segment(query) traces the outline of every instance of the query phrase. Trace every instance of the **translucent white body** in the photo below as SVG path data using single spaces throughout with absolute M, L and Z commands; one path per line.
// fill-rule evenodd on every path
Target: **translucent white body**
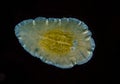
M 90 31 L 89 32 L 88 27 L 84 22 L 74 18 L 51 18 L 37 17 L 39 18 L 25 20 L 21 22 L 15 26 L 15 34 L 23 48 L 29 53 L 33 56 L 39 58 L 44 62 L 48 64 L 56 66 L 60 68 L 70 68 L 77 64 L 78 65 L 84 64 L 84 63 L 88 62 L 91 58 L 92 57 L 95 46 L 95 44 L 93 38 L 90 36 L 92 35 Z M 74 36 L 74 40 L 72 41 L 73 46 L 70 47 L 70 49 L 69 53 L 65 54 L 59 54 L 49 53 L 42 48 L 43 47 L 39 45 L 39 42 L 43 40 L 41 39 L 46 37 L 42 36 L 48 31 L 56 30 L 58 28 L 60 30 L 62 30 L 64 32 L 69 32 L 73 34 Z M 47 44 L 45 45 L 49 45 L 51 44 Z

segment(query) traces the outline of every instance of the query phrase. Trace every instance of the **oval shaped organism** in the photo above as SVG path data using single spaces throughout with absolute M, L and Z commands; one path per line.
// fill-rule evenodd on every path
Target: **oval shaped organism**
M 89 32 L 88 27 L 84 22 L 74 18 L 52 18 L 36 17 L 38 18 L 25 20 L 21 22 L 15 26 L 15 34 L 23 48 L 33 56 L 39 58 L 44 62 L 48 64 L 56 66 L 60 68 L 70 68 L 74 66 L 75 65 L 80 65 L 85 63 L 89 61 L 91 58 L 92 57 L 95 46 L 95 44 L 93 38 L 90 36 L 92 35 L 90 31 Z

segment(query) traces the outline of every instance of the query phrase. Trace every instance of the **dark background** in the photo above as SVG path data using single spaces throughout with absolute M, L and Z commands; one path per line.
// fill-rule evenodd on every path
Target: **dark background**
M 119 52 L 118 47 L 120 33 L 119 29 L 120 19 L 119 13 L 119 8 L 117 2 L 111 1 L 101 1 L 103 0 L 97 1 L 90 1 L 82 0 L 74 1 L 76 0 L 67 1 L 65 0 L 63 1 L 41 0 L 25 1 L 19 0 L 21 1 L 5 1 L 0 3 L 0 38 L 1 36 L 0 43 L 1 52 L 0 57 L 0 84 L 3 83 L 17 83 L 15 84 L 22 83 L 31 83 L 31 82 L 35 84 L 37 82 L 40 84 L 72 84 L 100 84 L 98 83 L 105 84 L 117 84 L 112 80 L 116 77 L 115 73 L 117 69 L 115 68 L 117 60 L 117 52 Z M 83 21 L 88 25 L 90 30 L 92 31 L 94 40 L 95 40 L 96 46 L 93 57 L 88 63 L 78 66 L 76 66 L 70 69 L 65 69 L 65 70 L 57 68 L 53 66 L 48 65 L 42 62 L 39 59 L 35 58 L 25 51 L 18 42 L 17 38 L 15 37 L 14 30 L 15 25 L 22 21 L 22 20 L 39 17 L 39 16 L 48 17 L 59 17 L 57 18 L 66 17 L 72 17 L 77 18 Z

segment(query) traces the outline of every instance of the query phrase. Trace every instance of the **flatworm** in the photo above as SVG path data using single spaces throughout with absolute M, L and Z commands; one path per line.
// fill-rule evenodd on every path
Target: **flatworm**
M 91 38 L 92 34 L 88 28 L 88 27 L 84 22 L 79 20 L 75 18 L 52 18 L 36 17 L 38 18 L 25 20 L 21 22 L 15 26 L 15 34 L 19 41 L 19 42 L 25 50 L 33 56 L 39 58 L 44 62 L 51 65 L 61 68 L 71 68 L 75 65 L 80 65 L 85 63 L 89 61 L 91 58 L 93 54 L 93 52 L 95 48 L 95 43 L 92 37 Z

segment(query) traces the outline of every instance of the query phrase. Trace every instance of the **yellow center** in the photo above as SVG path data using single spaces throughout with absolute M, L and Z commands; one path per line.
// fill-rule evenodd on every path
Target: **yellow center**
M 73 45 L 73 35 L 69 32 L 63 31 L 59 29 L 55 29 L 53 30 L 47 31 L 43 36 L 43 37 L 40 41 L 40 46 L 44 51 L 48 51 L 46 52 L 50 54 L 54 54 L 63 55 L 69 53 L 71 48 Z

